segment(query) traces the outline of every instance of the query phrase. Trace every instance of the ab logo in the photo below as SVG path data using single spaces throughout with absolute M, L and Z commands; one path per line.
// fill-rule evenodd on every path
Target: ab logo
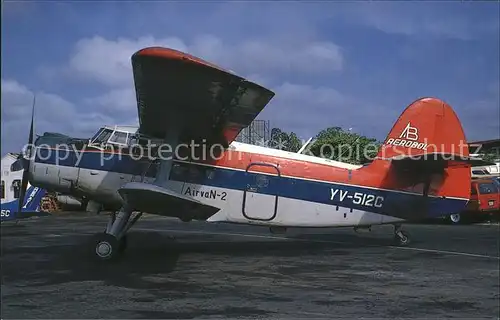
M 426 150 L 428 146 L 427 143 L 419 143 L 418 140 L 419 139 L 418 130 L 416 127 L 412 127 L 410 121 L 408 123 L 400 135 L 398 139 L 392 138 L 388 139 L 385 144 L 390 145 L 403 147 L 422 150 Z
M 409 121 L 407 125 L 399 137 L 401 139 L 405 139 L 413 141 L 417 141 L 418 139 L 418 130 L 416 127 L 412 127 Z

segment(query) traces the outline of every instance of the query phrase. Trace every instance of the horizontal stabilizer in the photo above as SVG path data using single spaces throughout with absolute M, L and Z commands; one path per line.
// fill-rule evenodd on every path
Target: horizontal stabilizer
M 483 166 L 494 165 L 494 163 L 473 157 L 448 154 L 429 153 L 423 156 L 417 157 L 405 156 L 392 158 L 391 161 L 394 166 L 401 169 L 412 170 L 419 170 L 432 171 L 432 172 L 444 170 L 446 168 L 469 166 L 473 167 L 476 166 Z
M 436 218 L 448 213 L 460 212 L 467 203 L 470 192 L 470 164 L 478 160 L 467 156 L 435 153 L 430 153 L 422 157 L 401 157 L 391 159 L 391 168 L 387 177 L 390 185 L 397 186 L 398 189 L 410 192 L 420 193 L 423 197 L 410 197 L 402 201 L 387 201 L 384 211 L 388 215 L 407 220 L 419 220 L 431 217 Z M 444 188 L 449 188 L 451 196 L 447 196 L 443 191 Z M 468 182 L 463 185 L 463 181 Z
M 174 191 L 156 185 L 137 182 L 132 182 L 125 185 L 118 190 L 119 193 L 129 207 L 134 211 L 182 218 L 186 218 L 200 220 L 206 220 L 221 209 L 214 207 L 202 203 L 194 199 L 185 196 Z

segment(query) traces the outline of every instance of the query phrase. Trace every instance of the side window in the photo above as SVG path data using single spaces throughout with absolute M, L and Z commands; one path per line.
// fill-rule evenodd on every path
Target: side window
M 204 180 L 204 174 L 205 168 L 201 166 L 191 165 L 188 170 L 188 178 L 186 182 L 193 183 L 197 184 Z
M 179 163 L 173 163 L 172 166 L 169 179 L 172 180 L 177 181 L 181 181 L 185 182 L 187 180 L 189 171 L 187 166 L 184 165 Z
M 12 186 L 14 193 L 14 198 L 16 199 L 20 197 L 21 184 L 21 180 L 19 179 L 17 179 L 13 181 Z
M 492 183 L 483 183 L 479 184 L 479 193 L 482 194 L 488 194 L 497 193 L 498 191 L 496 187 L 497 186 Z
M 127 144 L 127 141 L 128 133 L 115 131 L 109 141 L 110 143 L 123 144 Z
M 1 182 L 1 199 L 4 199 L 5 197 L 5 182 L 3 179 Z
M 215 177 L 215 169 L 211 168 L 209 168 L 207 167 L 204 173 L 205 173 L 205 177 L 203 178 L 210 180 L 214 179 Z
M 139 158 L 141 157 L 148 156 L 148 151 L 146 147 L 147 143 L 144 145 L 141 144 L 141 141 L 137 135 L 133 134 L 129 134 L 127 144 L 131 153 L 135 156 Z M 150 155 L 153 155 L 152 151 Z
M 174 163 L 170 175 L 170 179 L 178 181 L 183 181 L 189 183 L 200 184 L 204 181 L 208 179 L 214 179 L 215 171 L 211 168 L 199 165 L 187 165 L 183 163 Z
M 128 144 L 130 146 L 134 146 L 138 144 L 139 142 L 139 140 L 136 135 L 131 134 L 129 137 Z

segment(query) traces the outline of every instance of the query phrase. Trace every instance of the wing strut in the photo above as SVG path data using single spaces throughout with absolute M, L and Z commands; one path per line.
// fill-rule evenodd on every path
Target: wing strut
M 155 180 L 155 184 L 162 187 L 166 187 L 166 185 L 169 179 L 170 173 L 172 166 L 174 157 L 178 156 L 179 148 L 179 140 L 180 132 L 184 122 L 185 117 L 183 115 L 179 115 L 174 119 L 172 117 L 167 125 L 166 134 L 161 146 L 159 146 L 158 151 L 158 155 L 160 163 L 160 167 Z

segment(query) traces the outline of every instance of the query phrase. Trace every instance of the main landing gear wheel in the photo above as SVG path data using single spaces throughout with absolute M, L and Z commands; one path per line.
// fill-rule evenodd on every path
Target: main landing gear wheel
M 401 226 L 396 225 L 395 228 L 394 240 L 397 245 L 402 246 L 407 246 L 410 242 L 410 237 L 408 233 L 406 231 L 402 230 L 401 231 Z
M 100 260 L 109 261 L 117 259 L 123 252 L 126 246 L 126 239 L 125 237 L 120 240 L 110 234 L 104 233 L 95 235 L 94 243 L 94 248 L 96 257 Z
M 105 231 L 96 235 L 95 236 L 92 248 L 94 256 L 101 261 L 115 260 L 123 254 L 127 246 L 127 232 L 143 214 L 140 212 L 132 216 L 132 212 L 126 208 L 122 208 L 118 214 L 113 213 L 111 216 Z

